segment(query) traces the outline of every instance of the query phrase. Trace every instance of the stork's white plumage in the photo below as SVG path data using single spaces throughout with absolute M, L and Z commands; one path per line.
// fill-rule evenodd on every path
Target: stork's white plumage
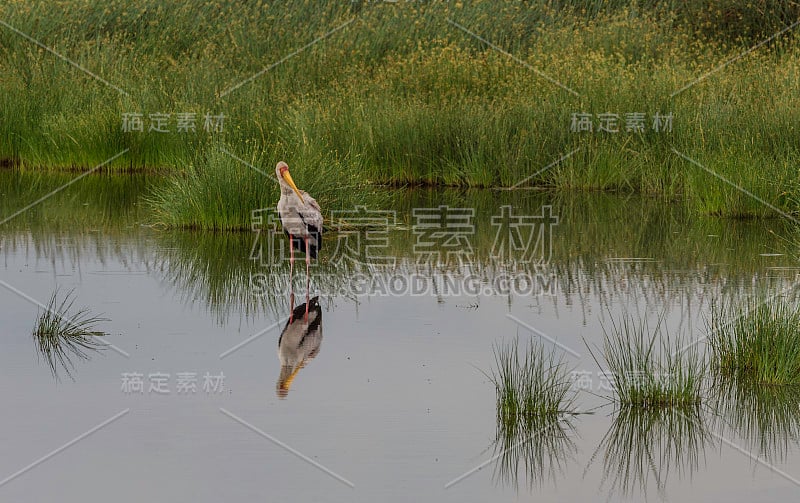
M 290 271 L 289 275 L 290 289 L 290 310 L 294 311 L 294 295 L 292 285 L 294 262 L 294 250 L 302 251 L 305 255 L 306 269 L 306 310 L 305 315 L 308 319 L 310 279 L 309 267 L 311 258 L 316 259 L 318 251 L 322 245 L 323 219 L 319 204 L 307 192 L 299 190 L 290 175 L 288 166 L 285 162 L 281 161 L 277 163 L 275 172 L 281 189 L 281 194 L 277 207 L 281 224 L 290 241 Z
M 322 310 L 318 302 L 318 297 L 314 297 L 305 304 L 301 305 L 294 309 L 281 334 L 278 343 L 278 355 L 281 366 L 280 374 L 276 387 L 276 391 L 279 397 L 285 397 L 288 393 L 292 383 L 298 372 L 312 359 L 319 353 L 322 340 Z
M 307 192 L 299 190 L 290 175 L 288 165 L 282 161 L 276 165 L 276 173 L 281 189 L 281 194 L 277 207 L 278 212 L 284 232 L 290 237 L 292 250 L 297 250 L 307 254 L 307 258 L 316 259 L 318 251 L 322 245 L 323 218 L 319 204 Z

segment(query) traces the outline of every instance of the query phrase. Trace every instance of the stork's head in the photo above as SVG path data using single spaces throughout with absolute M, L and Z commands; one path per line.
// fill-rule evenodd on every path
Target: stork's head
M 303 196 L 295 184 L 289 172 L 288 164 L 283 161 L 277 163 L 275 172 L 281 187 L 293 190 L 303 204 L 305 204 Z

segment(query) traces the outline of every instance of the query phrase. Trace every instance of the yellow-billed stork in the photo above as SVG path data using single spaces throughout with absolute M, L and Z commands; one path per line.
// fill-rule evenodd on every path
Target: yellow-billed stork
M 281 161 L 276 164 L 275 172 L 280 185 L 281 193 L 277 208 L 282 227 L 290 241 L 290 309 L 294 310 L 294 296 L 291 288 L 294 262 L 294 249 L 305 253 L 306 269 L 306 318 L 308 314 L 310 278 L 309 273 L 310 259 L 316 259 L 322 244 L 323 218 L 320 207 L 316 200 L 306 192 L 298 189 L 291 176 L 286 162 Z

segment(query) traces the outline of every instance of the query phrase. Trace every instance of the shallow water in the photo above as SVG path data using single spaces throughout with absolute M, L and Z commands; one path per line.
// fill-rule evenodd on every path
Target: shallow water
M 602 345 L 604 326 L 624 312 L 654 320 L 663 315 L 670 330 L 695 341 L 706 334 L 704 321 L 711 302 L 792 289 L 797 270 L 790 228 L 782 220 L 736 221 L 689 216 L 679 203 L 597 194 L 559 195 L 539 192 L 419 191 L 404 193 L 391 214 L 367 212 L 371 230 L 348 227 L 328 234 L 320 263 L 312 266 L 312 294 L 320 294 L 324 332 L 318 354 L 297 372 L 284 399 L 276 391 L 279 378 L 278 338 L 289 316 L 288 263 L 268 253 L 270 243 L 287 244 L 281 235 L 273 242 L 266 219 L 253 223 L 262 233 L 208 234 L 150 228 L 140 204 L 149 182 L 139 177 L 88 177 L 0 226 L 0 322 L 4 346 L 0 356 L 0 393 L 6 400 L 0 433 L 0 500 L 5 501 L 342 501 L 597 501 L 714 501 L 791 500 L 800 477 L 799 408 L 793 398 L 731 393 L 716 397 L 697 416 L 633 417 L 617 414 L 603 397 L 611 394 L 587 348 Z M 494 368 L 493 344 L 537 340 L 563 357 L 569 368 L 589 379 L 588 389 L 576 389 L 576 406 L 594 413 L 570 417 L 561 430 L 521 440 L 508 450 L 498 447 L 494 387 L 485 375 Z M 99 327 L 115 347 L 74 363 L 73 380 L 63 372 L 54 378 L 30 336 L 40 307 L 56 289 L 74 292 L 76 303 L 110 319 Z M 538 241 L 520 237 L 532 255 L 494 257 L 503 205 L 512 205 L 515 216 L 542 217 L 546 205 L 559 220 Z M 0 173 L 0 222 L 70 178 Z M 439 205 L 475 211 L 465 223 L 463 210 L 450 212 L 452 221 L 466 225 L 456 237 L 419 230 L 422 222 L 441 224 Z M 305 302 L 304 261 L 295 263 L 296 303 Z M 418 263 L 441 251 L 442 264 Z M 145 388 L 136 391 L 137 374 Z

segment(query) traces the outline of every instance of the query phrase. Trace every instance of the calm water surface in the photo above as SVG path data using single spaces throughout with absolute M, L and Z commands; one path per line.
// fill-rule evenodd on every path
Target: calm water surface
M 312 267 L 312 293 L 320 296 L 324 334 L 316 356 L 295 374 L 285 397 L 276 392 L 281 371 L 277 340 L 289 316 L 288 265 L 272 254 L 270 230 L 266 211 L 256 232 L 217 235 L 150 228 L 140 202 L 148 184 L 138 177 L 88 178 L 0 226 L 0 396 L 4 397 L 0 442 L 0 501 L 28 502 L 255 501 L 791 501 L 798 494 L 800 409 L 792 398 L 732 391 L 713 398 L 698 416 L 619 414 L 603 397 L 612 394 L 586 346 L 602 345 L 604 326 L 624 312 L 654 320 L 663 315 L 670 330 L 693 340 L 703 338 L 710 302 L 791 289 L 798 269 L 791 229 L 782 221 L 733 221 L 687 215 L 680 203 L 596 194 L 559 195 L 535 192 L 413 192 L 400 195 L 391 208 L 391 231 L 379 224 L 387 214 L 369 213 L 371 231 L 353 229 L 328 235 L 321 263 Z M 498 447 L 494 387 L 485 375 L 494 367 L 493 344 L 537 340 L 563 357 L 576 379 L 576 406 L 594 413 L 571 417 L 561 428 L 505 449 Z M 56 289 L 74 292 L 76 303 L 110 319 L 98 326 L 115 347 L 74 363 L 73 380 L 62 371 L 55 379 L 30 336 L 40 307 Z M 529 243 L 524 226 L 516 228 L 541 264 L 497 262 L 498 230 L 514 216 L 542 217 L 545 205 L 559 221 Z M 0 221 L 70 178 L 0 174 Z M 467 231 L 444 238 L 420 227 L 423 217 L 441 223 L 441 207 Z M 305 302 L 304 264 L 295 265 L 297 304 Z M 418 262 L 421 253 L 439 253 L 445 263 L 432 267 Z M 386 261 L 381 268 L 362 265 L 367 253 Z

